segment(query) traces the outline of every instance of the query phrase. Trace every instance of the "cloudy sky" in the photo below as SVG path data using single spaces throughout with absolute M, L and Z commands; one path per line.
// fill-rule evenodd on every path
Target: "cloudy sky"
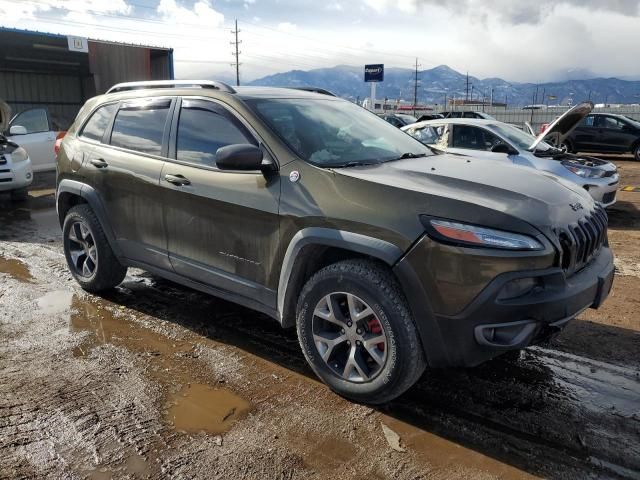
M 233 19 L 238 19 L 241 42 L 241 78 L 246 80 L 293 69 L 305 70 L 342 64 L 384 63 L 388 66 L 411 67 L 417 56 L 423 70 L 442 64 L 481 78 L 498 76 L 508 80 L 540 82 L 588 74 L 640 79 L 639 47 L 640 43 L 640 0 L 385 0 L 17 0 L 0 0 L 0 15 L 4 26 L 175 48 L 176 77 L 232 78 L 232 45 Z

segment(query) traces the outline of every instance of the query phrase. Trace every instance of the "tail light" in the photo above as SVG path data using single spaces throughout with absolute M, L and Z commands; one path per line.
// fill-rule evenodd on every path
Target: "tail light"
M 68 132 L 64 131 L 62 131 L 57 134 L 56 139 L 54 146 L 55 157 L 56 156 L 57 158 L 61 144 L 62 140 L 66 134 Z

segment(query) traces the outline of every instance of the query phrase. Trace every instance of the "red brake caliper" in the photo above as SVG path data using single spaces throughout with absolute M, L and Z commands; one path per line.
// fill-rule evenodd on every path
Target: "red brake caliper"
M 380 323 L 378 319 L 374 317 L 368 321 L 368 327 L 370 332 L 376 334 L 378 334 L 382 332 L 382 328 Z M 384 343 L 380 343 L 376 345 L 378 346 L 377 347 L 380 351 L 384 351 Z

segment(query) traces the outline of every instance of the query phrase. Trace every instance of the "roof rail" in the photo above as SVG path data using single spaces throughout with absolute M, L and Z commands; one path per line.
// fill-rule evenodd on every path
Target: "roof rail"
M 164 88 L 207 88 L 219 90 L 219 91 L 229 93 L 236 93 L 236 90 L 227 84 L 218 81 L 206 80 L 157 80 L 153 81 L 143 81 L 119 83 L 107 90 L 106 94 L 132 90 Z
M 306 87 L 302 86 L 304 87 L 289 87 L 289 88 L 297 90 L 305 91 L 310 92 L 322 94 L 336 97 L 336 95 L 330 91 L 328 90 L 316 87 Z

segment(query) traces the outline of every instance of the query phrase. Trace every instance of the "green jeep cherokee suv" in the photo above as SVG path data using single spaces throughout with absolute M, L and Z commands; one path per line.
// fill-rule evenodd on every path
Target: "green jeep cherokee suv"
M 287 327 L 297 327 L 301 348 L 313 371 L 337 393 L 358 401 L 380 403 L 400 395 L 418 379 L 426 367 L 473 366 L 509 350 L 520 349 L 550 337 L 584 309 L 598 307 L 611 290 L 614 260 L 607 241 L 607 215 L 585 191 L 554 176 L 529 169 L 466 156 L 439 155 L 367 110 L 318 89 L 234 88 L 218 82 L 166 82 L 122 83 L 85 104 L 60 146 L 57 162 L 57 209 L 63 230 L 64 250 L 71 273 L 84 289 L 93 293 L 116 286 L 124 279 L 127 267 L 138 267 L 171 280 L 263 312 Z

